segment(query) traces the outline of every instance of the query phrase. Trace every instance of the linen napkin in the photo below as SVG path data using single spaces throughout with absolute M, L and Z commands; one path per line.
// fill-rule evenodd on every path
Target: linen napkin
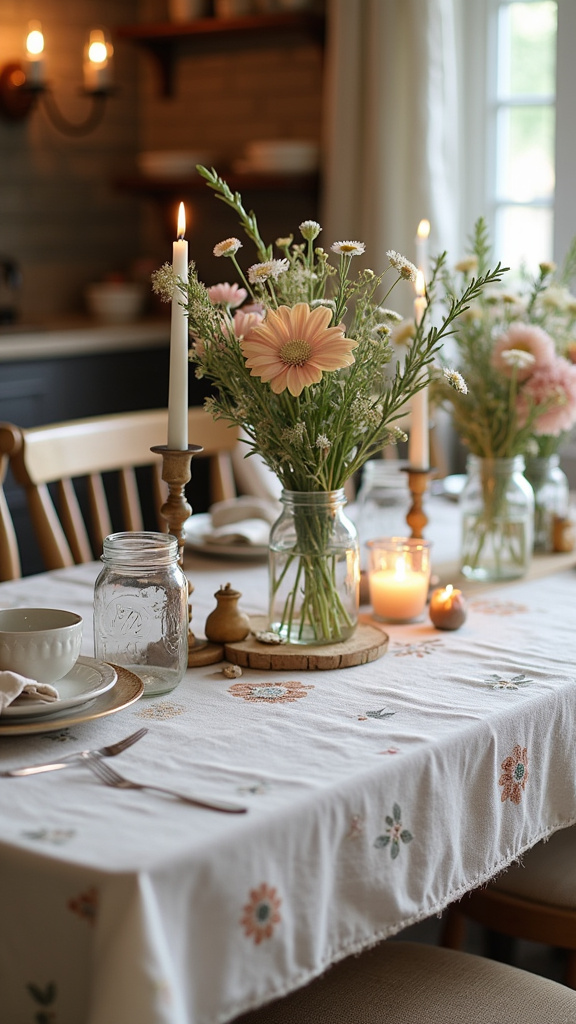
M 205 544 L 214 544 L 264 546 L 268 545 L 270 525 L 278 518 L 281 506 L 277 501 L 250 496 L 241 496 L 237 498 L 213 504 L 210 508 L 211 528 L 204 536 Z
M 241 520 L 235 523 L 213 528 L 205 535 L 204 540 L 207 545 L 239 545 L 264 546 L 268 543 L 270 528 L 268 523 L 262 519 L 251 518 Z
M 59 696 L 58 692 L 53 686 L 35 681 L 11 671 L 0 671 L 0 714 L 12 703 L 25 704 L 33 701 L 37 703 L 50 703 L 58 700 Z

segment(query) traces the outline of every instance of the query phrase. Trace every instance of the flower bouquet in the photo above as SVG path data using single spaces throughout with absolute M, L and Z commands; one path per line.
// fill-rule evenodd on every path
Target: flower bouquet
M 391 326 L 401 318 L 385 304 L 396 283 L 415 281 L 416 267 L 392 249 L 383 273 L 365 269 L 353 274 L 353 261 L 365 251 L 362 242 L 336 241 L 328 251 L 316 243 L 322 227 L 310 219 L 300 225 L 301 242 L 290 235 L 276 240 L 277 253 L 262 240 L 254 213 L 245 211 L 242 200 L 213 169 L 197 168 L 215 195 L 235 212 L 245 234 L 255 248 L 256 261 L 245 272 L 238 261 L 241 239 L 231 237 L 214 245 L 215 256 L 228 261 L 237 280 L 205 287 L 191 263 L 187 281 L 176 279 L 169 264 L 154 273 L 154 289 L 166 300 L 180 301 L 187 311 L 191 340 L 190 356 L 198 375 L 211 381 L 216 391 L 205 403 L 212 414 L 242 428 L 249 454 L 258 453 L 282 483 L 284 512 L 270 537 L 270 630 L 292 643 L 329 643 L 349 638 L 357 622 L 359 578 L 358 544 L 354 528 L 343 513 L 344 485 L 368 459 L 404 435 L 395 425 L 407 401 L 426 384 L 423 371 L 432 361 L 452 323 L 479 297 L 484 286 L 499 280 L 500 267 L 467 281 L 460 296 L 453 298 L 440 325 L 430 327 L 424 314 L 402 364 L 389 373 Z
M 462 572 L 471 578 L 484 579 L 512 578 L 523 574 L 529 563 L 533 542 L 533 493 L 527 493 L 521 474 L 529 452 L 548 454 L 558 447 L 563 433 L 576 422 L 576 368 L 567 356 L 576 351 L 572 338 L 576 316 L 576 303 L 564 289 L 549 283 L 554 268 L 544 263 L 536 280 L 523 276 L 524 285 L 518 291 L 502 287 L 488 288 L 457 318 L 455 336 L 457 370 L 444 367 L 444 377 L 437 380 L 433 390 L 439 402 L 449 405 L 457 432 L 469 451 L 470 482 L 463 496 L 463 533 Z M 454 292 L 488 265 L 490 247 L 484 221 L 477 221 L 471 253 L 457 265 L 451 275 L 444 266 L 441 276 L 445 297 L 451 303 Z M 574 246 L 567 261 L 567 274 L 575 270 L 576 252 Z M 453 387 L 446 386 L 451 374 Z

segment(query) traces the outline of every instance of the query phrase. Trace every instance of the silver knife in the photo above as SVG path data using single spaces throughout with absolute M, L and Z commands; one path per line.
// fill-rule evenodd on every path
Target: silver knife
M 82 762 L 88 755 L 105 756 L 115 756 L 134 744 L 148 732 L 148 728 L 142 728 L 125 738 L 113 744 L 94 750 L 79 751 L 65 756 L 58 761 L 22 767 L 0 771 L 0 777 L 20 777 L 58 770 L 66 768 L 77 762 Z

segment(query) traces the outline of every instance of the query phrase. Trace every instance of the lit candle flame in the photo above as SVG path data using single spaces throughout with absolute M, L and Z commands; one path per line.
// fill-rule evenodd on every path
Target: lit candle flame
M 406 562 L 404 556 L 401 556 L 397 558 L 395 565 L 395 579 L 399 581 L 405 580 L 406 576 Z
M 422 219 L 418 226 L 417 233 L 417 237 L 422 240 L 428 239 L 430 232 L 430 222 L 426 219 Z
M 449 584 L 445 588 L 443 592 L 440 596 L 442 602 L 446 602 L 450 600 L 453 592 L 453 585 Z
M 184 203 L 182 201 L 179 205 L 178 213 L 177 228 L 177 237 L 179 240 L 183 239 L 185 234 L 186 228 L 186 219 Z

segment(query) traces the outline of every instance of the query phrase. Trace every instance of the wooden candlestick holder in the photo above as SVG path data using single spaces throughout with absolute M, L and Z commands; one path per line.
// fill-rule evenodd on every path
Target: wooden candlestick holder
M 196 445 L 189 445 L 187 450 L 175 450 L 164 445 L 151 447 L 151 451 L 162 456 L 162 479 L 166 482 L 169 492 L 167 500 L 160 509 L 161 513 L 167 524 L 169 533 L 176 537 L 178 542 L 179 562 L 183 565 L 183 550 L 184 546 L 183 525 L 192 513 L 192 509 L 185 496 L 185 487 L 191 478 L 191 460 L 193 455 L 202 453 L 203 447 Z
M 192 513 L 192 509 L 185 496 L 185 487 L 191 478 L 191 460 L 193 456 L 202 453 L 203 447 L 196 445 L 190 445 L 184 450 L 170 449 L 166 445 L 152 446 L 151 451 L 162 456 L 162 478 L 168 486 L 169 495 L 166 501 L 161 507 L 160 511 L 167 524 L 169 533 L 177 538 L 180 564 L 183 567 L 184 540 L 183 525 Z M 189 627 L 188 642 L 188 667 L 215 663 L 223 659 L 223 647 L 209 642 L 196 639 Z M 188 580 L 188 588 L 189 598 L 194 588 Z M 191 606 L 189 606 L 189 619 L 191 620 Z
M 428 518 L 424 510 L 423 503 L 424 495 L 427 489 L 429 480 L 433 472 L 433 468 L 423 469 L 416 469 L 409 466 L 405 468 L 408 475 L 408 481 L 412 499 L 412 503 L 406 517 L 407 523 L 411 530 L 411 538 L 424 538 L 424 529 L 428 522 Z

